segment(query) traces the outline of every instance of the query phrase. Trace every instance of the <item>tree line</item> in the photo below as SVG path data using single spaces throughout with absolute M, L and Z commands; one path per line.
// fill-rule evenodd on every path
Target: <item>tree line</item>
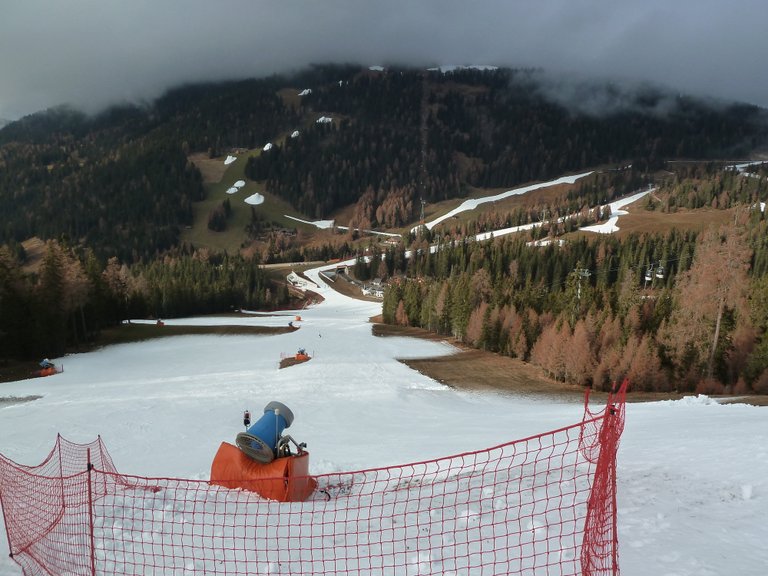
M 292 299 L 285 284 L 272 281 L 261 267 L 258 258 L 209 253 L 205 250 L 168 252 L 164 257 L 145 264 L 128 265 L 113 257 L 102 265 L 93 251 L 80 252 L 55 241 L 48 241 L 38 269 L 31 273 L 23 264 L 24 249 L 7 245 L 0 247 L 0 349 L 4 358 L 26 359 L 57 355 L 96 341 L 101 330 L 132 318 L 164 318 L 226 312 L 236 309 L 273 309 L 289 305 Z
M 525 70 L 460 70 L 450 73 L 395 69 L 385 73 L 359 74 L 342 81 L 316 85 L 311 93 L 302 97 L 298 107 L 309 120 L 299 138 L 290 138 L 248 162 L 247 174 L 313 218 L 324 218 L 341 208 L 355 203 L 355 223 L 374 226 L 401 226 L 417 218 L 421 200 L 430 203 L 465 196 L 471 188 L 506 188 L 604 164 L 625 163 L 638 175 L 660 168 L 667 158 L 743 155 L 768 138 L 764 114 L 758 107 L 734 104 L 718 110 L 699 100 L 648 89 L 636 94 L 610 90 L 606 113 L 590 114 L 573 110 L 545 95 L 536 76 Z M 313 123 L 321 114 L 335 119 L 331 125 Z M 665 112 L 659 111 L 663 99 Z
M 532 362 L 556 380 L 605 389 L 628 376 L 635 390 L 758 393 L 768 393 L 768 270 L 766 266 L 768 222 L 758 200 L 765 200 L 764 179 L 746 178 L 721 171 L 709 179 L 697 181 L 700 188 L 719 190 L 719 181 L 730 182 L 732 200 L 740 197 L 740 187 L 750 202 L 727 204 L 734 220 L 721 227 L 708 227 L 700 232 L 672 230 L 665 233 L 632 234 L 620 238 L 606 235 L 569 237 L 563 245 L 530 246 L 531 237 L 503 237 L 487 243 L 446 237 L 433 252 L 416 243 L 411 258 L 405 259 L 404 249 L 391 249 L 358 262 L 359 273 L 393 278 L 384 300 L 383 315 L 386 322 L 420 327 L 457 338 L 468 345 Z M 669 183 L 660 195 L 667 204 L 695 183 L 692 179 Z
M 761 109 L 744 105 L 709 106 L 698 100 L 646 91 L 640 95 L 607 90 L 613 100 L 630 104 L 599 115 L 571 109 L 547 96 L 535 74 L 525 70 L 460 70 L 447 74 L 398 67 L 378 73 L 350 66 L 317 66 L 293 75 L 176 87 L 149 104 L 117 106 L 91 117 L 63 107 L 24 118 L 0 129 L 0 242 L 20 242 L 35 235 L 93 249 L 102 260 L 115 256 L 126 262 L 148 261 L 180 247 L 180 231 L 192 223 L 194 203 L 206 197 L 201 175 L 188 156 L 202 151 L 215 158 L 233 149 L 254 149 L 274 140 L 275 147 L 250 161 L 246 172 L 310 218 L 324 218 L 346 207 L 353 207 L 353 225 L 400 227 L 416 221 L 423 201 L 429 203 L 465 196 L 474 188 L 508 187 L 606 163 L 630 163 L 639 175 L 670 157 L 710 157 L 749 151 L 766 140 L 766 126 Z M 223 225 L 221 209 L 210 224 L 215 230 Z M 332 124 L 316 124 L 321 114 L 333 118 Z M 660 114 L 658 101 L 663 98 L 671 104 Z M 296 96 L 301 88 L 311 88 L 311 94 Z M 287 137 L 298 128 L 299 138 Z

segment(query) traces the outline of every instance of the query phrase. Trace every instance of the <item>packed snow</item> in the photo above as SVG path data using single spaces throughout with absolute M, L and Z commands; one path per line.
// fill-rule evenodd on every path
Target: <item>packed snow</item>
M 332 117 L 322 116 L 316 120 L 316 123 L 322 123 L 320 124 L 327 123 L 331 123 L 332 121 Z
M 306 96 L 311 94 L 313 90 L 309 89 L 305 89 L 298 93 L 299 96 Z
M 759 161 L 748 161 L 734 164 L 728 167 L 737 170 L 741 174 L 746 174 L 753 175 L 749 173 L 748 174 L 747 169 L 756 166 L 760 166 L 768 164 L 768 161 L 761 160 Z
M 580 174 L 564 177 L 551 181 L 526 186 L 506 191 L 495 195 L 467 200 L 456 208 L 424 224 L 425 228 L 431 229 L 438 224 L 463 212 L 476 209 L 480 205 L 505 199 L 512 196 L 525 194 L 537 190 L 560 184 L 572 184 L 593 172 L 587 172 Z M 612 216 L 605 223 L 583 227 L 579 230 L 601 233 L 613 233 L 619 230 L 617 223 L 619 217 L 628 213 L 622 209 L 656 190 L 653 188 L 649 188 L 617 200 L 609 204 Z M 532 222 L 525 224 L 476 234 L 474 237 L 476 241 L 484 241 L 506 235 L 529 230 L 542 226 L 544 222 Z M 545 245 L 551 242 L 550 240 L 541 240 L 532 244 L 539 245 Z M 416 233 L 421 224 L 412 228 L 412 232 Z M 563 221 L 570 216 L 565 216 L 558 220 Z
M 226 190 L 226 193 L 231 195 L 237 193 L 239 190 L 239 188 L 234 186 L 232 186 Z
M 288 215 L 283 216 L 287 218 L 305 224 L 311 225 L 319 229 L 327 229 L 334 228 L 335 220 L 323 220 L 311 221 Z M 366 234 L 382 236 L 390 238 L 402 238 L 401 234 L 365 229 L 361 231 Z M 349 231 L 349 226 L 335 226 L 336 229 L 344 231 Z
M 328 229 L 333 228 L 335 220 L 323 220 L 311 221 L 292 216 L 285 215 L 285 217 L 295 221 L 300 222 L 306 224 L 312 225 L 319 229 Z
M 449 343 L 397 337 L 373 337 L 368 319 L 381 312 L 381 304 L 353 300 L 330 290 L 316 269 L 306 273 L 326 301 L 300 311 L 166 320 L 167 325 L 233 324 L 283 326 L 292 321 L 301 328 L 294 332 L 272 336 L 182 336 L 111 346 L 92 352 L 53 359 L 65 372 L 52 377 L 0 384 L 3 398 L 41 396 L 37 401 L 0 404 L 0 453 L 22 464 L 38 464 L 49 452 L 58 433 L 75 442 L 90 442 L 100 433 L 119 471 L 129 474 L 207 479 L 212 459 L 221 441 L 232 442 L 240 430 L 243 409 L 256 413 L 272 399 L 288 404 L 296 416 L 290 435 L 309 444 L 312 473 L 353 470 L 422 460 L 482 448 L 579 422 L 583 408 L 579 398 L 510 393 L 476 392 L 451 389 L 395 360 L 457 353 Z M 704 395 L 681 400 L 630 404 L 618 458 L 618 526 L 622 575 L 763 575 L 768 564 L 768 432 L 766 409 L 740 404 L 724 405 Z M 292 354 L 305 347 L 313 360 L 281 371 L 277 368 L 281 353 Z M 0 574 L 22 574 L 7 554 L 7 541 L 0 537 Z
M 544 188 L 562 184 L 573 184 L 578 180 L 593 173 L 594 172 L 590 171 L 574 175 L 562 177 L 555 180 L 525 186 L 506 191 L 498 194 L 464 201 L 461 205 L 445 214 L 423 225 L 430 230 L 438 224 L 460 213 L 475 209 L 482 204 L 496 202 L 514 196 L 523 194 Z M 420 225 L 413 228 L 414 234 Z M 493 232 L 496 237 L 500 231 Z M 524 227 L 519 227 L 520 230 L 528 228 Z
M 290 136 L 292 138 L 297 138 L 300 134 L 301 133 L 297 130 L 294 130 Z
M 311 290 L 317 290 L 318 286 L 313 282 L 299 275 L 293 271 L 291 271 L 286 278 L 289 283 L 302 291 Z
M 656 190 L 654 188 L 650 188 L 644 191 L 641 191 L 629 196 L 610 203 L 609 206 L 611 210 L 611 217 L 605 222 L 600 224 L 587 226 L 580 228 L 580 230 L 605 234 L 616 233 L 619 229 L 617 223 L 620 216 L 628 214 L 623 208 L 628 205 L 633 203 Z
M 259 193 L 255 193 L 245 198 L 244 202 L 251 205 L 258 205 L 264 203 L 265 197 Z
M 263 147 L 263 151 L 268 151 L 272 149 L 273 148 L 273 144 L 272 143 L 268 143 Z
M 228 155 L 225 160 L 223 164 L 228 165 L 236 161 L 237 159 L 237 157 L 230 155 Z
M 237 188 L 241 188 L 245 186 L 245 181 L 243 180 L 238 180 L 232 185 Z

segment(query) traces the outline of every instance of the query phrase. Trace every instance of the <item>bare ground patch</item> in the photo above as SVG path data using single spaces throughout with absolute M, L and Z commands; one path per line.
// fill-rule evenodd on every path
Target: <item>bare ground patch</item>
M 402 336 L 422 338 L 434 341 L 448 341 L 462 351 L 457 354 L 432 358 L 400 360 L 409 367 L 445 385 L 459 389 L 472 390 L 489 390 L 527 395 L 547 396 L 561 400 L 583 401 L 587 389 L 555 381 L 546 377 L 540 369 L 526 362 L 489 352 L 470 348 L 445 336 L 440 336 L 419 328 L 393 326 L 380 323 L 382 318 L 378 316 L 371 319 L 374 323 L 372 331 L 375 336 Z M 647 402 L 678 399 L 693 393 L 659 393 L 631 392 L 627 395 L 627 402 Z M 759 406 L 768 406 L 768 396 L 749 395 L 745 396 L 714 396 L 720 403 L 743 403 Z M 607 393 L 594 391 L 589 395 L 598 405 L 607 399 Z
M 15 397 L 17 396 L 0 397 L 0 407 L 28 402 L 30 402 L 42 398 L 42 396 L 36 395 L 29 395 L 31 396 Z
M 627 235 L 633 233 L 651 233 L 656 232 L 663 233 L 673 229 L 682 229 L 699 231 L 712 226 L 716 227 L 733 221 L 733 213 L 729 210 L 702 209 L 696 210 L 680 210 L 676 212 L 667 213 L 645 210 L 638 204 L 643 201 L 638 201 L 628 210 L 629 214 L 620 217 L 617 224 L 621 235 Z
M 445 336 L 440 336 L 419 328 L 392 326 L 384 324 L 373 324 L 373 334 L 377 336 L 402 336 L 423 338 L 434 341 L 448 341 L 462 351 L 456 354 L 431 358 L 399 360 L 409 367 L 445 385 L 466 390 L 489 390 L 527 394 L 547 395 L 581 402 L 584 397 L 584 390 L 549 379 L 537 368 L 519 360 L 485 351 L 469 348 Z
M 228 167 L 221 158 L 216 159 L 212 159 L 205 153 L 195 153 L 189 155 L 188 159 L 197 167 L 201 174 L 204 183 L 216 183 L 220 182 Z

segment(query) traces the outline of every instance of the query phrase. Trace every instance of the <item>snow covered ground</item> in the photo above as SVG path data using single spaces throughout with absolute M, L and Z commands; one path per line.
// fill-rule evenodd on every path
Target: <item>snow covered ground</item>
M 258 205 L 264 203 L 265 198 L 262 194 L 258 193 L 254 193 L 246 198 L 244 202 L 251 205 Z
M 573 184 L 578 180 L 593 173 L 592 171 L 564 177 L 549 181 L 525 186 L 506 191 L 495 195 L 479 198 L 467 200 L 456 208 L 437 218 L 425 223 L 424 226 L 430 230 L 435 226 L 443 221 L 463 212 L 476 209 L 480 205 L 505 199 L 512 196 L 520 195 L 547 187 L 563 184 Z M 418 226 L 412 230 L 416 233 Z
M 221 441 L 232 442 L 242 427 L 242 411 L 247 408 L 257 415 L 271 399 L 286 403 L 297 416 L 289 431 L 295 439 L 309 443 L 311 473 L 353 470 L 416 461 L 482 448 L 574 423 L 582 417 L 582 404 L 552 397 L 452 390 L 397 362 L 396 358 L 432 356 L 457 352 L 450 344 L 413 339 L 373 337 L 367 319 L 380 312 L 381 304 L 348 299 L 330 290 L 315 270 L 309 274 L 327 300 L 313 308 L 270 315 L 254 313 L 238 317 L 167 320 L 166 324 L 235 323 L 282 326 L 293 320 L 300 330 L 276 336 L 183 336 L 108 347 L 97 351 L 53 360 L 66 370 L 57 376 L 0 385 L 0 397 L 41 395 L 36 401 L 0 405 L 0 452 L 22 464 L 38 464 L 49 452 L 58 433 L 75 442 L 89 442 L 100 433 L 119 471 L 129 474 L 207 479 L 213 457 Z M 768 409 L 741 405 L 721 405 L 704 396 L 676 401 L 629 405 L 618 461 L 620 563 L 623 576 L 764 575 L 768 561 Z M 280 353 L 294 354 L 301 346 L 314 358 L 309 362 L 279 371 Z M 22 574 L 8 556 L 6 539 L 0 536 L 0 575 Z
M 623 208 L 628 205 L 633 203 L 638 200 L 655 191 L 655 188 L 648 188 L 647 190 L 641 191 L 629 196 L 610 203 L 611 212 L 611 216 L 606 222 L 599 224 L 582 227 L 580 230 L 606 234 L 617 232 L 619 228 L 617 224 L 619 217 L 628 213 Z
M 300 222 L 306 224 L 310 224 L 314 226 L 319 229 L 331 229 L 334 225 L 335 220 L 326 220 L 310 221 L 287 215 L 284 215 L 285 217 L 295 221 Z

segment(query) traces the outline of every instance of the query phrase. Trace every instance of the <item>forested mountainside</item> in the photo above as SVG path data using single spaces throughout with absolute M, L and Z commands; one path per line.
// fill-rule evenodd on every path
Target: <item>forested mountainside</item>
M 384 302 L 385 320 L 451 334 L 469 344 L 535 362 L 557 379 L 600 387 L 630 371 L 645 390 L 706 385 L 768 392 L 768 346 L 765 220 L 766 170 L 760 166 L 743 173 L 723 168 L 722 158 L 747 156 L 768 141 L 764 109 L 740 104 L 716 104 L 650 89 L 632 92 L 603 86 L 600 101 L 612 103 L 599 114 L 553 100 L 534 71 L 460 69 L 450 72 L 398 69 L 377 71 L 348 66 L 319 66 L 296 75 L 180 87 L 145 105 L 114 107 L 92 118 L 65 107 L 34 115 L 0 128 L 0 358 L 54 355 L 98 336 L 99 330 L 131 316 L 165 317 L 287 305 L 291 297 L 284 285 L 270 281 L 261 263 L 359 256 L 357 277 L 393 279 Z M 702 210 L 708 223 L 738 222 L 739 226 L 708 233 L 701 227 L 650 226 L 643 234 L 585 238 L 577 227 L 610 216 L 596 207 L 655 182 L 659 189 L 643 201 L 647 214 L 674 215 L 683 210 Z M 424 205 L 428 214 L 445 213 L 467 195 L 477 196 L 578 171 L 594 171 L 575 185 L 450 220 L 417 235 L 409 233 Z M 270 200 L 259 206 L 233 207 L 221 178 L 230 154 L 238 156 L 238 176 Z M 290 231 L 299 225 L 283 209 L 310 219 L 343 218 L 352 229 L 347 233 Z M 535 221 L 539 226 L 524 236 L 480 243 L 471 235 Z M 205 234 L 232 234 L 231 250 L 195 245 L 201 228 Z M 402 232 L 405 243 L 390 247 L 354 228 Z M 35 237 L 39 261 L 33 266 L 23 245 Z M 717 297 L 696 287 L 715 288 L 705 275 L 724 280 Z M 548 236 L 559 240 L 546 248 L 529 242 Z M 218 181 L 202 173 L 217 165 Z M 311 244 L 302 235 L 317 235 Z
M 119 106 L 91 118 L 64 107 L 30 116 L 0 129 L 0 243 L 20 242 L 34 235 L 91 248 L 102 261 L 115 255 L 126 263 L 152 259 L 179 245 L 182 228 L 193 225 L 193 204 L 207 195 L 199 172 L 188 156 L 197 151 L 216 158 L 234 149 L 252 151 L 245 174 L 310 218 L 325 218 L 350 205 L 357 205 L 353 218 L 364 225 L 393 227 L 415 222 L 422 204 L 463 196 L 472 188 L 507 187 L 607 163 L 631 163 L 636 173 L 644 173 L 671 158 L 709 158 L 744 155 L 767 141 L 763 110 L 746 104 L 718 105 L 648 89 L 635 93 L 607 90 L 621 105 L 602 115 L 580 113 L 548 98 L 531 71 L 461 69 L 451 72 L 395 69 L 379 72 L 348 66 L 319 66 L 296 75 L 180 87 L 143 106 Z M 274 144 L 269 151 L 260 151 L 267 142 Z
M 560 241 L 534 246 L 528 233 L 478 243 L 470 234 L 479 229 L 475 223 L 441 231 L 438 250 L 419 249 L 409 258 L 395 248 L 356 265 L 358 277 L 395 277 L 385 295 L 383 311 L 385 322 L 418 327 L 456 337 L 468 345 L 533 362 L 557 380 L 604 389 L 629 376 L 633 390 L 715 393 L 768 393 L 768 221 L 765 214 L 768 195 L 768 165 L 762 164 L 747 172 L 697 165 L 686 166 L 642 201 L 649 225 L 644 233 L 593 235 L 558 230 Z M 657 227 L 682 212 L 695 216 L 698 227 Z M 537 236 L 552 236 L 551 223 Z
M 293 298 L 284 283 L 274 283 L 256 259 L 239 256 L 211 255 L 204 250 L 193 254 L 170 253 L 147 264 L 136 263 L 129 267 L 112 257 L 106 264 L 101 264 L 91 251 L 81 253 L 55 241 L 48 241 L 40 267 L 36 273 L 29 273 L 7 246 L 0 246 L 0 359 L 29 359 L 62 355 L 68 350 L 89 346 L 98 341 L 100 331 L 130 318 L 163 318 L 225 312 L 235 309 L 266 310 L 289 306 Z

